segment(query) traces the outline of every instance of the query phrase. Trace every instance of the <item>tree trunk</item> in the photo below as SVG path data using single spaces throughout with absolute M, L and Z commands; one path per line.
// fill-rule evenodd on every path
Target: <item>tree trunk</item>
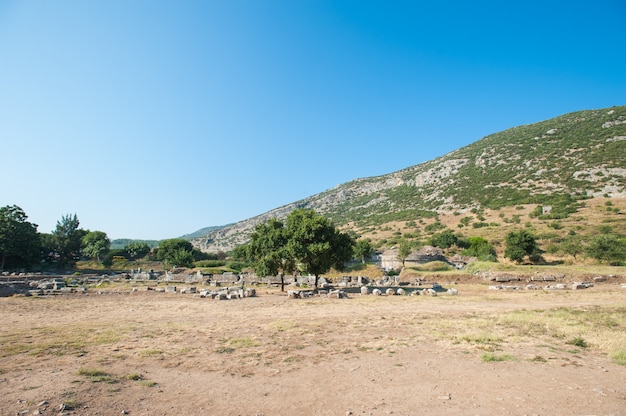
M 280 273 L 279 276 L 280 274 L 281 284 L 281 292 L 284 292 L 284 273 Z
M 315 276 L 314 291 L 317 291 L 318 285 L 318 275 L 316 274 Z

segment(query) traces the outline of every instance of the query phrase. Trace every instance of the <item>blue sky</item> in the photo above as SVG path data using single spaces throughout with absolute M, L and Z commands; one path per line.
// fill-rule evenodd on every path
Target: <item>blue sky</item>
M 240 221 L 357 178 L 385 174 L 438 157 L 502 129 L 555 117 L 568 112 L 626 104 L 626 6 L 621 0 L 504 2 L 500 1 L 327 1 L 287 0 L 162 1 L 0 0 L 0 140 L 1 170 L 0 206 L 15 204 L 23 208 L 41 232 L 51 232 L 63 215 L 76 213 L 84 229 L 105 231 L 111 238 L 159 239 L 176 237 L 207 226 Z

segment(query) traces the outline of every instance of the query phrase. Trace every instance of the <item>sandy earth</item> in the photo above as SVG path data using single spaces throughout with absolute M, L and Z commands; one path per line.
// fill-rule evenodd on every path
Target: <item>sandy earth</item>
M 540 314 L 560 308 L 583 310 L 613 309 L 612 326 L 626 332 L 626 291 L 618 286 L 598 287 L 582 291 L 542 292 L 494 292 L 481 285 L 459 286 L 460 296 L 379 297 L 354 295 L 349 299 L 287 299 L 284 295 L 259 291 L 259 297 L 220 302 L 191 295 L 143 291 L 132 293 L 92 293 L 34 298 L 18 297 L 0 299 L 0 415 L 32 414 L 123 415 L 592 415 L 626 415 L 626 367 L 612 362 L 603 346 L 591 336 L 588 348 L 577 348 L 566 341 L 575 328 L 551 328 L 549 323 L 539 329 L 515 321 L 518 313 Z M 508 357 L 505 361 L 484 361 L 485 352 Z M 94 369 L 105 375 L 101 381 L 88 376 Z

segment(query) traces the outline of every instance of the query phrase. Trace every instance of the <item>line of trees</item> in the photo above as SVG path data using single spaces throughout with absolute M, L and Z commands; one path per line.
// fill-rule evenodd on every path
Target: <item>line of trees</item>
M 80 229 L 80 222 L 76 214 L 65 215 L 57 222 L 55 230 L 51 233 L 41 233 L 37 231 L 38 226 L 28 221 L 28 217 L 21 207 L 13 205 L 0 208 L 0 270 L 12 270 L 25 269 L 42 265 L 60 269 L 73 267 L 79 259 L 90 259 L 100 262 L 106 267 L 111 266 L 115 257 L 122 257 L 128 260 L 138 260 L 152 254 L 155 259 L 172 266 L 192 267 L 196 261 L 214 259 L 218 256 L 204 253 L 193 247 L 189 241 L 179 238 L 162 240 L 157 248 L 152 250 L 146 242 L 131 241 L 123 249 L 111 250 L 111 241 L 105 232 Z
M 110 241 L 104 232 L 86 230 L 79 228 L 80 223 L 75 213 L 64 216 L 57 222 L 55 230 L 51 233 L 38 233 L 37 225 L 28 221 L 28 217 L 21 207 L 14 205 L 0 208 L 0 270 L 28 268 L 43 263 L 60 268 L 73 266 L 81 257 L 86 256 L 100 260 L 109 252 Z
M 0 207 L 0 270 L 11 270 L 22 269 L 42 264 L 59 268 L 72 267 L 81 258 L 95 259 L 110 267 L 114 256 L 121 256 L 129 260 L 141 259 L 148 255 L 171 266 L 192 267 L 198 261 L 216 259 L 215 255 L 204 253 L 194 248 L 188 240 L 178 238 L 161 241 L 156 249 L 152 249 L 144 242 L 131 242 L 122 250 L 110 250 L 111 242 L 104 231 L 93 231 L 81 229 L 76 213 L 63 216 L 52 233 L 38 233 L 36 224 L 29 222 L 26 214 L 18 205 Z M 248 262 L 258 275 L 280 275 L 283 291 L 285 274 L 299 271 L 314 275 L 316 288 L 319 276 L 332 268 L 341 270 L 348 261 L 358 258 L 363 264 L 374 250 L 370 239 L 357 240 L 349 234 L 339 231 L 329 219 L 311 209 L 298 209 L 291 212 L 284 222 L 274 218 L 256 227 L 247 244 L 237 247 L 232 254 L 234 258 Z M 561 244 L 560 252 L 574 256 L 584 254 L 598 261 L 616 265 L 626 262 L 626 238 L 612 232 L 610 227 L 602 226 L 598 235 L 583 240 L 578 236 L 572 236 Z M 494 247 L 483 237 L 461 238 L 448 229 L 432 235 L 428 243 L 443 248 L 456 246 L 462 249 L 462 254 L 474 256 L 484 260 L 496 260 Z M 541 251 L 534 235 L 528 230 L 510 231 L 505 238 L 505 257 L 517 263 L 527 261 L 536 262 L 541 259 Z M 399 259 L 404 263 L 414 245 L 404 239 L 399 242 Z

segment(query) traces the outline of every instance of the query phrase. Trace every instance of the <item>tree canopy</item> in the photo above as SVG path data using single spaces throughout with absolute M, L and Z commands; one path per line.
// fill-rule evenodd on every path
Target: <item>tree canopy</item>
M 402 239 L 399 244 L 397 257 L 400 262 L 401 262 L 403 267 L 405 266 L 405 262 L 408 257 L 411 253 L 413 247 L 412 243 L 408 240 L 404 239 Z
M 74 215 L 69 214 L 64 216 L 58 221 L 54 232 L 52 232 L 54 248 L 58 258 L 59 267 L 64 266 L 73 266 L 80 257 L 83 242 L 83 238 L 88 232 L 78 227 L 80 223 L 75 213 Z
M 360 259 L 363 265 L 366 261 L 366 258 L 370 257 L 373 251 L 373 247 L 370 239 L 370 238 L 357 240 L 354 246 L 353 253 L 355 257 Z
M 132 241 L 126 245 L 124 249 L 128 255 L 131 260 L 134 260 L 145 257 L 146 255 L 150 253 L 151 248 L 147 243 L 143 242 L 136 241 Z
M 539 249 L 533 234 L 526 230 L 522 230 L 518 231 L 512 231 L 507 234 L 505 240 L 506 244 L 505 253 L 505 257 L 520 264 L 527 256 L 530 257 L 539 253 Z
M 94 258 L 101 262 L 102 257 L 106 255 L 110 251 L 110 247 L 111 243 L 109 237 L 108 239 L 107 234 L 101 231 L 88 231 L 85 235 L 82 240 L 83 248 L 83 254 L 88 257 Z
M 295 260 L 293 255 L 288 248 L 289 237 L 287 231 L 282 222 L 274 217 L 266 222 L 256 226 L 254 231 L 250 237 L 250 241 L 247 246 L 247 258 L 253 262 L 253 267 L 256 274 L 262 276 L 275 275 L 279 275 L 281 279 L 281 291 L 284 291 L 284 275 L 294 271 L 295 267 Z
M 619 264 L 626 260 L 626 239 L 620 238 L 614 234 L 600 234 L 593 239 L 587 248 L 587 255 L 599 261 L 605 262 L 608 264 Z
M 302 270 L 315 276 L 315 287 L 317 287 L 319 276 L 334 267 L 339 270 L 343 269 L 345 263 L 352 258 L 354 242 L 353 238 L 346 233 L 340 232 L 329 219 L 311 209 L 298 209 L 291 212 L 288 216 L 285 223 L 274 218 L 258 225 L 252 235 L 249 243 L 243 248 L 235 250 L 239 253 L 244 252 L 247 258 L 253 262 L 256 274 L 273 275 L 279 274 L 281 278 L 281 289 L 284 289 L 284 274 L 295 270 L 298 265 Z
M 27 221 L 27 214 L 19 207 L 15 205 L 0 208 L 0 270 L 4 270 L 5 266 L 12 267 L 28 267 L 35 263 L 40 257 L 40 239 L 37 230 L 37 225 Z
M 193 265 L 194 258 L 193 255 L 193 246 L 189 241 L 179 238 L 169 239 L 161 241 L 157 249 L 156 254 L 158 260 L 163 261 L 176 266 L 189 267 Z
M 352 250 L 354 242 L 351 236 L 338 230 L 334 225 L 331 220 L 317 213 L 312 209 L 298 209 L 291 212 L 287 218 L 286 225 L 287 233 L 289 237 L 288 248 L 294 257 L 303 267 L 305 271 L 315 276 L 315 287 L 317 287 L 319 276 L 334 267 L 338 270 L 343 270 L 344 264 L 352 258 Z

